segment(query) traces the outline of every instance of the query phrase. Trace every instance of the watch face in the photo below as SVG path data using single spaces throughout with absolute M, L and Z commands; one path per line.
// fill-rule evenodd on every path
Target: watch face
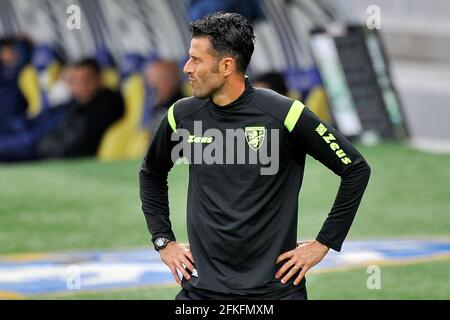
M 165 238 L 158 238 L 155 243 L 158 247 L 159 247 L 163 246 L 165 242 L 164 239 Z

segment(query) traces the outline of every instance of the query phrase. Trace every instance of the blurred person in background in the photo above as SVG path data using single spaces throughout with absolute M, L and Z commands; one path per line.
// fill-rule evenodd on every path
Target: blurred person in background
M 58 158 L 88 156 L 95 155 L 101 141 L 102 136 L 109 126 L 119 119 L 124 114 L 124 104 L 122 96 L 117 92 L 112 91 L 103 87 L 101 79 L 100 68 L 97 62 L 93 59 L 85 59 L 73 65 L 68 83 L 73 100 L 69 105 L 65 115 L 56 128 L 50 132 L 37 142 L 36 149 L 38 158 Z
M 178 63 L 167 60 L 158 60 L 146 66 L 145 73 L 145 80 L 147 85 L 152 92 L 152 100 L 145 106 L 143 121 L 143 126 L 148 129 L 151 135 L 155 132 L 165 114 L 170 106 L 183 97 L 182 89 L 181 72 Z
M 101 83 L 100 69 L 96 61 L 92 59 L 84 59 L 64 69 L 63 76 L 72 98 L 70 102 L 61 106 L 45 110 L 35 118 L 26 121 L 26 129 L 19 133 L 4 135 L 0 135 L 0 162 L 26 161 L 50 158 L 65 158 L 95 155 L 103 135 L 107 128 L 122 116 L 124 112 L 123 97 L 118 93 L 104 88 Z
M 286 96 L 288 93 L 288 89 L 284 78 L 282 74 L 278 72 L 274 71 L 266 73 L 260 75 L 255 78 L 253 82 L 255 87 L 270 89 L 271 89 L 280 94 Z
M 0 40 L 0 127 L 0 134 L 7 134 L 19 132 L 25 130 L 25 121 L 27 109 L 27 102 L 23 94 L 19 85 L 19 75 L 25 64 L 30 61 L 32 46 L 31 42 L 24 38 L 5 38 Z

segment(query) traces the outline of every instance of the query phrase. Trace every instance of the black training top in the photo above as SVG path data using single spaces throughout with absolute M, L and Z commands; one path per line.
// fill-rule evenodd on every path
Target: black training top
M 298 197 L 302 182 L 306 154 L 310 155 L 341 177 L 341 183 L 333 206 L 316 239 L 334 250 L 339 251 L 352 223 L 370 176 L 370 168 L 359 152 L 337 131 L 319 119 L 300 102 L 280 95 L 270 90 L 253 88 L 247 79 L 245 91 L 237 100 L 226 106 L 216 106 L 211 99 L 200 100 L 192 97 L 179 100 L 169 110 L 156 133 L 140 170 L 140 193 L 143 209 L 152 239 L 162 236 L 175 240 L 169 217 L 167 175 L 179 154 L 189 160 L 189 183 L 187 205 L 187 225 L 189 241 L 197 272 L 189 281 L 183 280 L 183 287 L 190 290 L 205 290 L 219 294 L 240 295 L 277 298 L 299 289 L 293 285 L 294 276 L 284 285 L 274 277 L 281 264 L 275 265 L 278 255 L 297 247 Z

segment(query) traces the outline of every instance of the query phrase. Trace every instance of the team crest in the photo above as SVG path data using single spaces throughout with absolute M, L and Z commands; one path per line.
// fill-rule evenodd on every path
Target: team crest
M 245 134 L 246 140 L 250 148 L 256 151 L 262 146 L 264 140 L 265 132 L 266 131 L 265 127 L 246 127 L 245 130 Z

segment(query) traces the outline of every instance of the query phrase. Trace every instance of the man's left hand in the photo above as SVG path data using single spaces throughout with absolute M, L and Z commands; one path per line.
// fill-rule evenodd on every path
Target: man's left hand
M 281 281 L 284 285 L 291 278 L 300 271 L 300 272 L 294 282 L 294 285 L 298 285 L 306 274 L 306 272 L 320 262 L 325 256 L 330 249 L 316 240 L 311 241 L 301 242 L 297 248 L 284 253 L 279 256 L 276 262 L 277 264 L 284 260 L 288 259 L 274 276 L 279 280 L 284 275 Z M 288 270 L 290 271 L 286 274 L 285 274 Z

